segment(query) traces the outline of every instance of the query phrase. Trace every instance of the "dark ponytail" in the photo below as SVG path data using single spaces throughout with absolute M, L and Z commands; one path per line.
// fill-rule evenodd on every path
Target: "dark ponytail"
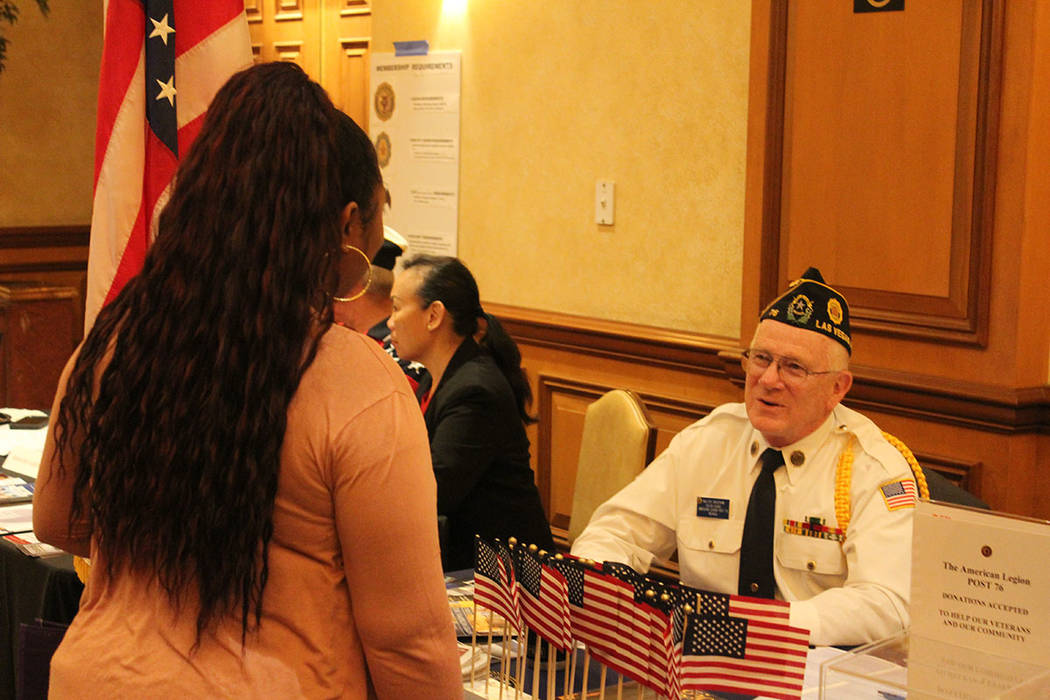
M 507 380 L 513 392 L 521 420 L 527 424 L 535 423 L 536 419 L 527 412 L 533 397 L 524 370 L 521 366 L 521 354 L 516 344 L 496 318 L 485 313 L 481 307 L 477 283 L 470 271 L 458 258 L 444 256 L 418 255 L 405 262 L 404 269 L 420 268 L 422 280 L 417 294 L 425 307 L 436 301 L 441 301 L 452 319 L 454 332 L 463 338 L 472 337 L 479 331 L 478 319 L 483 318 L 487 326 L 486 332 L 480 343 L 481 347 L 489 353 Z
M 487 330 L 480 343 L 491 355 L 512 388 L 518 408 L 519 416 L 526 425 L 534 423 L 538 420 L 527 412 L 532 400 L 532 393 L 524 370 L 521 366 L 521 354 L 515 342 L 506 332 L 497 318 L 486 313 L 481 313 L 487 324 Z

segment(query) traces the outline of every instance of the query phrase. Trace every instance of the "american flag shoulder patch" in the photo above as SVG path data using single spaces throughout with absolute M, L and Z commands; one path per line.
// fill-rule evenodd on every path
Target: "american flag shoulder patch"
M 888 510 L 892 511 L 907 508 L 913 508 L 917 500 L 917 492 L 914 480 L 905 478 L 886 482 L 881 484 L 879 488 Z

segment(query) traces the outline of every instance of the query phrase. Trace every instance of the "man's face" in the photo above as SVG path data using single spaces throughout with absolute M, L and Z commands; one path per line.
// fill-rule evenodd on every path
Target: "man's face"
M 797 381 L 785 380 L 776 360 L 762 371 L 750 365 L 745 379 L 745 403 L 749 420 L 773 447 L 783 447 L 800 440 L 818 428 L 849 389 L 852 379 L 839 352 L 834 351 L 835 341 L 818 333 L 767 319 L 759 324 L 750 347 L 751 353 L 760 352 L 771 355 L 782 362 L 792 361 L 812 372 L 839 370 L 824 374 L 813 374 Z

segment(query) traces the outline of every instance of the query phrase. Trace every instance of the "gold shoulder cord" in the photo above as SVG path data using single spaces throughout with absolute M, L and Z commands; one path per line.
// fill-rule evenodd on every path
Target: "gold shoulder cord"
M 73 562 L 74 570 L 79 580 L 86 586 L 87 582 L 91 566 L 90 559 L 77 556 L 73 556 Z
M 853 446 L 856 438 L 851 434 L 848 442 L 840 456 L 836 469 L 836 474 L 834 494 L 834 503 L 836 519 L 839 527 L 845 533 L 848 527 L 851 515 L 850 490 L 854 457 Z M 925 499 L 929 499 L 929 489 L 922 469 L 909 448 L 901 440 L 883 430 L 882 436 L 900 452 L 907 462 L 915 478 L 920 496 Z

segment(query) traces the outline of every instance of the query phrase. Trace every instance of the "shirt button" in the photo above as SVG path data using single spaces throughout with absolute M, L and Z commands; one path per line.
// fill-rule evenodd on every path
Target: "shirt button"
M 715 546 L 715 544 L 713 540 L 712 540 L 708 542 L 708 548 L 713 550 Z
M 759 590 L 759 586 L 757 583 L 753 582 L 749 585 L 749 590 L 753 593 L 757 593 Z
M 815 561 L 811 560 L 806 563 L 806 568 L 810 571 L 811 571 L 815 570 L 816 566 L 816 565 Z

